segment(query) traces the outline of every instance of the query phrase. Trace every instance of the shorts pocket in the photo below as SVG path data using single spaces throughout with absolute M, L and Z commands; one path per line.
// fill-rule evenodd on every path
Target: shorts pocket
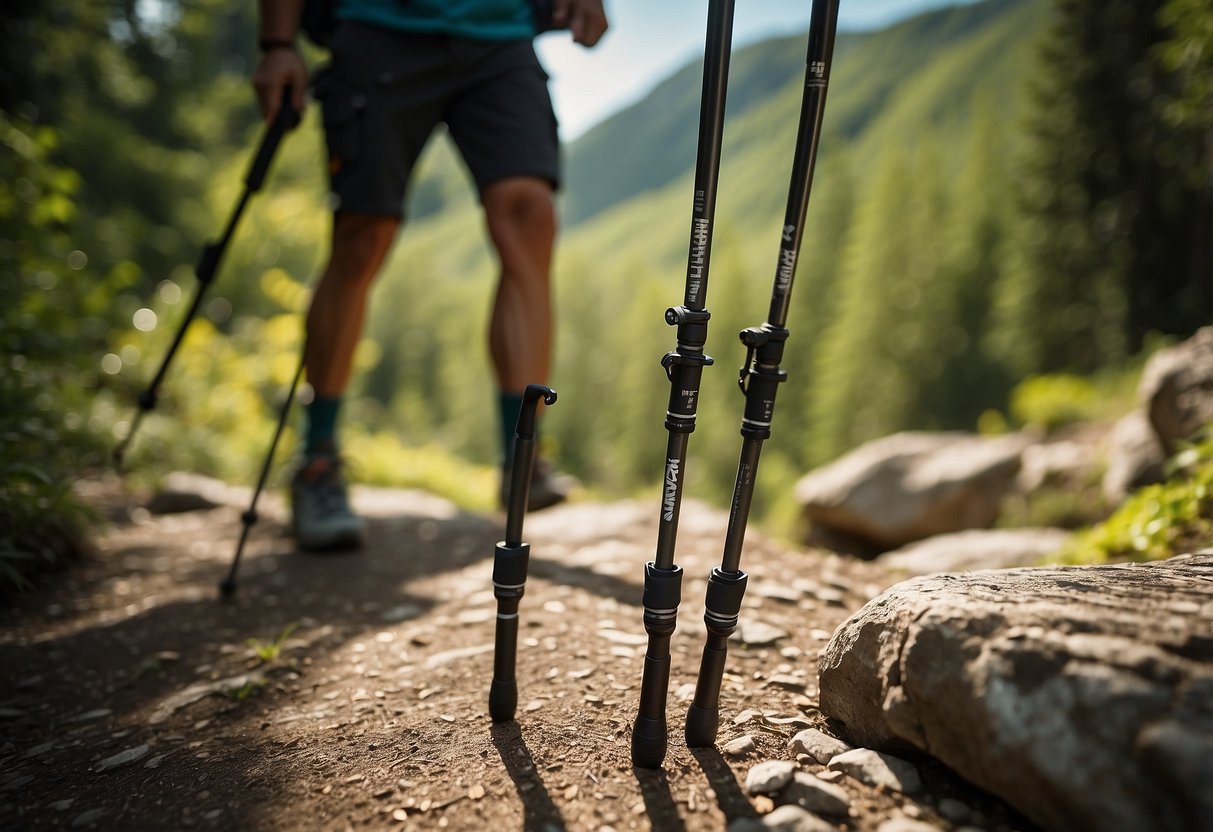
M 331 165 L 352 163 L 359 157 L 363 140 L 363 114 L 365 107 L 365 96 L 345 90 L 331 88 L 325 91 L 325 96 L 322 101 L 323 119 L 327 150 Z

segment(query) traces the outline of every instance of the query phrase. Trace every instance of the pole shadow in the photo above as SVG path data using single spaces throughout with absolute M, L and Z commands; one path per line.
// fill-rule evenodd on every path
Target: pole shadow
M 718 806 L 725 815 L 728 823 L 739 817 L 757 817 L 757 813 L 738 782 L 732 770 L 716 748 L 690 748 L 691 753 L 696 759 L 715 793 Z
M 491 737 L 507 772 L 513 782 L 524 809 L 522 829 L 535 832 L 549 832 L 554 829 L 566 830 L 565 821 L 538 773 L 533 756 L 522 735 L 519 724 L 514 720 L 507 723 L 496 723 L 491 726 Z
M 674 800 L 665 770 L 634 767 L 633 772 L 639 784 L 649 820 L 653 829 L 674 832 L 685 832 L 686 826 Z

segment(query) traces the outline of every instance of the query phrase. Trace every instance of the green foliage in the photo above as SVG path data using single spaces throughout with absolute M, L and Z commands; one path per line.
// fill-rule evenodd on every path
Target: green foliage
M 1105 522 L 1076 536 L 1063 551 L 1062 558 L 1070 563 L 1100 563 L 1116 560 L 1153 560 L 1164 559 L 1207 544 L 1213 531 L 1213 431 L 1206 431 L 1206 438 L 1185 447 L 1169 462 L 1169 475 L 1166 482 L 1145 487 L 1134 494 Z
M 1055 373 L 1030 376 L 1018 383 L 1010 393 L 1009 413 L 1014 424 L 1050 432 L 1063 427 L 1083 422 L 1111 423 L 1133 408 L 1136 398 L 1136 390 L 1142 367 L 1153 347 L 1122 368 L 1110 368 L 1090 376 L 1082 376 L 1066 373 Z M 1163 341 L 1154 341 L 1154 346 L 1162 345 Z
M 1059 373 L 1030 377 L 1019 383 L 1012 392 L 1010 402 L 1010 412 L 1015 421 L 1021 425 L 1032 426 L 1051 431 L 1063 426 L 1093 419 L 1099 415 L 1100 402 L 1094 385 L 1089 379 L 1071 374 Z
M 246 640 L 247 646 L 252 650 L 259 661 L 263 664 L 268 664 L 277 660 L 280 656 L 285 642 L 297 627 L 297 622 L 291 622 L 285 626 L 273 640 L 268 642 L 252 637 Z
M 1103 183 L 1107 158 L 1163 180 L 1185 164 L 1187 189 L 1205 187 L 1182 143 L 1206 129 L 1207 10 L 1186 0 L 1170 0 L 1161 26 L 1144 26 L 1115 43 L 1133 52 L 1120 73 L 1139 73 L 1152 87 L 1132 92 L 1131 142 L 1079 100 L 1093 81 L 1080 71 L 1125 57 L 1081 36 L 1098 5 L 1060 0 L 1031 100 L 1021 88 L 1046 21 L 1047 0 L 990 0 L 917 17 L 883 32 L 840 37 L 796 288 L 774 436 L 765 446 L 755 516 L 790 525 L 789 485 L 802 471 L 878 434 L 906 428 L 963 428 L 1007 408 L 1007 395 L 1023 371 L 1121 362 L 1160 309 L 1159 329 L 1204 307 L 1187 274 L 1160 269 L 1157 305 L 1120 277 L 1153 261 L 1124 249 L 1158 252 L 1159 229 L 1197 204 L 1168 201 L 1169 183 L 1138 204 L 1120 191 L 1095 198 L 1073 184 Z M 21 506 L 40 506 L 34 483 L 49 480 L 51 502 L 95 456 L 67 449 L 124 435 L 137 393 L 149 381 L 196 287 L 189 267 L 239 199 L 244 171 L 260 133 L 246 79 L 255 41 L 254 8 L 211 0 L 151 4 L 18 0 L 10 16 L 25 32 L 1 58 L 0 259 L 4 267 L 5 427 L 15 463 L 35 463 L 46 476 L 11 473 Z M 543 420 L 546 451 L 593 488 L 624 494 L 651 486 L 660 471 L 668 382 L 658 363 L 674 339 L 661 314 L 683 297 L 700 68 L 690 65 L 637 104 L 570 147 L 556 270 L 558 327 L 553 379 L 561 400 Z M 481 344 L 497 270 L 476 197 L 447 138 L 440 136 L 422 158 L 405 231 L 376 288 L 341 429 L 358 480 L 429 488 L 477 511 L 493 505 L 498 457 L 493 375 Z M 183 467 L 242 482 L 254 482 L 300 349 L 301 314 L 328 235 L 315 111 L 283 145 L 266 188 L 250 205 L 205 303 L 129 456 L 131 468 L 150 476 Z M 803 37 L 788 37 L 734 55 L 708 306 L 713 316 L 696 435 L 687 472 L 689 494 L 727 504 L 736 467 L 741 400 L 732 378 L 745 353 L 733 336 L 766 314 L 801 96 Z M 1037 386 L 1023 419 L 1057 423 L 1082 395 Z M 1140 21 L 1121 0 L 1098 32 Z M 30 413 L 55 437 L 31 441 Z M 296 443 L 293 420 L 284 439 L 284 456 Z
M 1014 247 L 998 289 L 998 327 L 993 337 L 1018 374 L 1062 369 L 1087 373 L 1138 352 L 1150 331 L 1186 336 L 1207 322 L 1213 303 L 1208 236 L 1213 218 L 1213 170 L 1201 132 L 1166 116 L 1200 93 L 1199 57 L 1186 63 L 1213 13 L 1208 4 L 1177 4 L 1160 16 L 1163 0 L 1056 0 L 1048 33 L 1042 43 L 1031 86 L 1032 106 L 1016 192 L 1021 218 Z M 1190 25 L 1190 38 L 1168 28 L 1182 18 Z
M 79 275 L 80 251 L 72 251 L 64 229 L 74 216 L 79 177 L 50 161 L 59 137 L 55 131 L 0 113 L 0 295 L 8 300 L 0 309 L 0 429 L 0 588 L 22 588 L 32 574 L 57 566 L 80 552 L 82 532 L 89 516 L 71 493 L 71 471 L 92 457 L 96 446 L 88 434 L 78 382 L 89 374 L 74 359 L 73 340 L 90 331 L 76 300 L 86 286 Z

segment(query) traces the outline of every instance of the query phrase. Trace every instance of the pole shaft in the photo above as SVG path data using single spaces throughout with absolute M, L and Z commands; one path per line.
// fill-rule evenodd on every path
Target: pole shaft
M 780 368 L 788 333 L 785 326 L 807 210 L 822 123 L 836 28 L 839 0 L 814 0 L 809 34 L 805 85 L 793 167 L 768 318 L 762 326 L 741 331 L 740 337 L 748 352 L 739 380 L 746 402 L 740 431 L 743 439 L 721 565 L 709 577 L 704 619 L 708 635 L 704 649 L 694 699 L 687 716 L 686 739 L 689 747 L 708 747 L 715 742 L 719 718 L 719 697 L 727 656 L 728 637 L 735 631 L 747 580 L 740 564 L 762 444 L 770 435 L 777 391 L 787 375 Z
M 665 425 L 669 434 L 664 469 L 662 502 L 655 560 L 646 565 L 644 599 L 644 622 L 649 638 L 642 675 L 639 711 L 633 728 L 631 757 L 635 766 L 658 768 L 665 757 L 667 741 L 665 714 L 670 672 L 669 640 L 676 628 L 677 609 L 680 602 L 682 570 L 673 563 L 690 433 L 694 432 L 702 369 L 713 362 L 704 352 L 710 315 L 705 307 L 724 122 L 735 0 L 709 0 L 690 239 L 683 305 L 666 311 L 666 323 L 677 327 L 677 347 L 661 359 L 671 385 Z

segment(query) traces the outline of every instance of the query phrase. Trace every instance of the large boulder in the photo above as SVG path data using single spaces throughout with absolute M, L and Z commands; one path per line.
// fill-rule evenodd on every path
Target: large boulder
M 836 461 L 801 478 L 794 493 L 815 533 L 858 539 L 882 552 L 933 535 L 991 526 L 997 518 L 1001 501 L 1013 484 L 1027 440 L 1018 436 L 986 438 L 964 433 L 903 432 L 870 442 Z
M 1137 409 L 1122 417 L 1112 429 L 1109 439 L 1107 454 L 1107 463 L 1101 486 L 1105 499 L 1112 503 L 1120 502 L 1131 492 L 1145 485 L 1160 482 L 1163 478 L 1164 466 L 1166 459 L 1162 445 L 1144 410 Z
M 913 543 L 882 555 L 877 559 L 881 564 L 911 576 L 968 570 L 998 569 L 1037 565 L 1056 553 L 1070 537 L 1071 532 L 1052 528 L 1017 528 L 1012 529 L 972 530 L 937 536 Z
M 837 631 L 819 661 L 820 705 L 827 715 L 843 723 L 842 735 L 857 745 L 896 750 L 910 747 L 929 753 L 977 785 L 997 795 L 1046 828 L 1058 830 L 1213 830 L 1213 550 L 1149 565 L 1031 568 L 934 576 L 900 583 L 870 602 Z
M 1188 341 L 1160 351 L 1151 357 L 1144 370 L 1138 391 L 1138 396 L 1167 455 L 1172 455 L 1178 450 L 1177 442 L 1191 438 L 1205 426 L 1213 421 L 1213 325 L 1200 330 Z

